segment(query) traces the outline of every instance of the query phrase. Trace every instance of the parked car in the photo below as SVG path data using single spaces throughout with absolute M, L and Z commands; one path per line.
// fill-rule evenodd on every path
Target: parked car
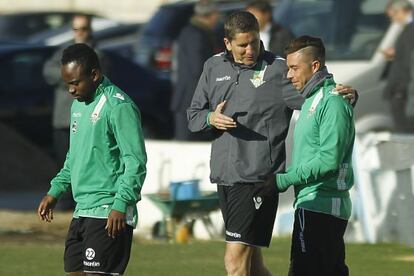
M 42 44 L 52 46 L 61 45 L 68 42 L 73 39 L 73 33 L 71 25 L 71 19 L 77 13 L 73 12 L 49 11 L 51 12 L 29 12 L 5 14 L 0 16 L 0 44 L 15 43 L 19 43 Z M 92 27 L 94 31 L 94 36 L 100 47 L 112 48 L 118 52 L 118 54 L 128 57 L 132 56 L 133 45 L 142 24 L 140 23 L 124 23 L 92 14 L 84 13 L 92 17 Z
M 123 23 L 110 19 L 93 16 L 92 23 L 93 35 L 99 46 L 100 47 L 111 48 L 118 51 L 122 55 L 126 57 L 132 57 L 132 49 L 134 40 L 135 40 L 142 25 L 141 23 Z M 71 26 L 71 22 L 70 22 L 60 27 L 47 30 L 33 35 L 28 38 L 25 42 L 36 44 L 41 44 L 53 46 L 57 45 L 61 45 L 70 41 L 73 39 L 73 31 Z
M 0 14 L 0 41 L 26 41 L 30 36 L 52 29 L 59 28 L 70 22 L 75 12 L 47 11 L 43 12 L 24 12 L 4 14 Z
M 55 52 L 56 47 L 39 45 L 39 46 L 15 44 L 0 45 L 0 75 L 3 81 L 0 82 L 0 120 L 16 128 L 32 140 L 40 145 L 47 147 L 51 145 L 51 118 L 53 102 L 53 88 L 46 84 L 42 74 L 43 63 Z M 170 121 L 171 117 L 168 107 L 170 92 L 169 83 L 159 79 L 150 71 L 111 51 L 103 50 L 108 60 L 109 68 L 108 77 L 117 85 L 131 96 L 141 110 L 144 132 L 147 138 L 170 138 L 172 131 Z

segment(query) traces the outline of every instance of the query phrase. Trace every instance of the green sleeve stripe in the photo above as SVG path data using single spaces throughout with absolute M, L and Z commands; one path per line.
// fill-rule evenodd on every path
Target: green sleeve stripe
M 207 125 L 210 127 L 211 127 L 210 121 L 210 117 L 212 112 L 208 112 L 206 120 Z

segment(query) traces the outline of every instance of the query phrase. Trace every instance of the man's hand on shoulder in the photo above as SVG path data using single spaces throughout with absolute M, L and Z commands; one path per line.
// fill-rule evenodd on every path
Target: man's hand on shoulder
M 106 227 L 104 228 L 108 231 L 108 236 L 115 238 L 119 233 L 125 229 L 126 225 L 125 221 L 126 217 L 125 213 L 120 212 L 116 210 L 112 210 L 109 215 L 107 221 Z
M 355 104 L 358 97 L 356 90 L 352 87 L 347 85 L 339 84 L 337 84 L 334 90 L 336 92 L 344 97 L 344 98 L 349 100 L 350 104 L 354 105 Z
M 215 111 L 210 113 L 209 120 L 209 124 L 217 129 L 222 130 L 227 130 L 232 128 L 236 128 L 237 126 L 236 122 L 232 118 L 222 114 L 226 101 L 222 101 L 217 107 Z
M 50 195 L 45 195 L 47 196 L 44 196 L 39 205 L 38 210 L 37 212 L 40 219 L 47 222 L 51 222 L 53 219 L 53 210 L 57 202 L 57 199 L 54 197 Z

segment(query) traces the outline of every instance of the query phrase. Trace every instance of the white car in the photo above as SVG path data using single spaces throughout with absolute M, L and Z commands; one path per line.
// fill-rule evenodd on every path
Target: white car
M 328 70 L 334 74 L 336 82 L 351 85 L 358 90 L 360 96 L 355 111 L 357 132 L 362 133 L 381 130 L 393 130 L 393 124 L 390 114 L 388 102 L 382 98 L 390 63 L 380 51 L 394 46 L 396 40 L 401 31 L 401 26 L 391 24 L 384 11 L 388 0 L 285 0 L 279 2 L 275 10 L 275 19 L 284 25 L 290 27 L 296 36 L 306 34 L 321 37 L 324 41 L 326 47 L 327 63 Z M 407 112 L 412 114 L 412 109 Z M 414 107 L 409 105 L 410 110 Z

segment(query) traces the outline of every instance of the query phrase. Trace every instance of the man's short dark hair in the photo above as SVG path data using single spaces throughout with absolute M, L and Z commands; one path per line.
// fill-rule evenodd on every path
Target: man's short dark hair
M 98 57 L 96 53 L 92 48 L 87 45 L 83 43 L 76 43 L 64 49 L 63 54 L 61 60 L 61 65 L 65 65 L 72 62 L 76 62 L 78 64 L 83 68 L 83 72 L 88 74 L 94 69 L 101 69 Z
M 242 33 L 246 33 L 254 31 L 259 33 L 259 27 L 258 22 L 253 14 L 246 11 L 238 11 L 228 16 L 225 21 L 224 26 L 224 34 L 227 39 L 231 40 L 235 38 L 236 34 Z
M 263 13 L 268 13 L 272 14 L 273 10 L 271 4 L 266 0 L 253 0 L 248 2 L 246 7 L 247 9 L 251 8 L 256 9 Z
M 321 67 L 325 65 L 325 48 L 322 39 L 315 37 L 304 35 L 306 36 L 301 36 L 295 39 L 291 40 L 285 49 L 285 53 L 286 55 L 294 53 L 298 51 L 302 51 L 305 55 L 310 56 L 313 60 L 317 60 L 321 63 Z

